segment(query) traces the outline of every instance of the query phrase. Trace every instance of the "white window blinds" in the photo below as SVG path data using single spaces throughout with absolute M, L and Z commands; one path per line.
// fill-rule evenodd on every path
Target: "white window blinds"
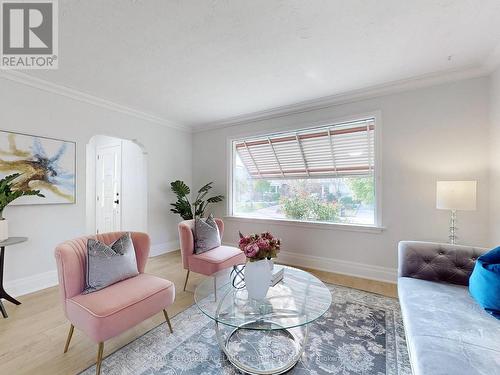
M 373 118 L 364 120 L 339 124 L 317 128 L 277 134 L 267 136 L 236 141 L 235 148 L 243 164 L 252 178 L 261 179 L 324 177 L 340 177 L 365 175 L 372 175 L 374 170 L 374 141 L 375 123 Z

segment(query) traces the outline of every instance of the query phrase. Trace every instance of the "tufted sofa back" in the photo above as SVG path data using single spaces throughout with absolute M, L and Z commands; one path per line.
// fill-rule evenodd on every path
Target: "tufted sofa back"
M 57 246 L 55 250 L 55 255 L 58 272 L 60 295 L 64 306 L 67 299 L 71 298 L 81 293 L 84 289 L 87 257 L 87 242 L 90 237 L 106 244 L 111 244 L 127 232 L 112 232 L 77 238 L 72 240 L 66 241 Z M 133 243 L 136 255 L 137 266 L 140 273 L 144 272 L 150 248 L 150 241 L 149 236 L 145 233 L 135 232 L 131 232 L 131 236 Z
M 477 258 L 487 250 L 483 248 L 429 242 L 407 241 L 400 241 L 398 248 L 399 256 L 398 277 L 408 277 L 433 281 L 438 281 L 445 282 L 467 286 Z

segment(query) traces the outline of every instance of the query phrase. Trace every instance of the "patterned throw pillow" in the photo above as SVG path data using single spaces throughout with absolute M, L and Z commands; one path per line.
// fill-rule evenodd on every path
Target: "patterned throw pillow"
M 211 213 L 208 218 L 204 219 L 196 218 L 195 221 L 194 235 L 195 243 L 194 253 L 199 254 L 215 248 L 220 246 L 221 242 L 219 230 L 217 224 L 214 219 Z
M 130 233 L 126 233 L 109 246 L 94 239 L 89 239 L 87 243 L 87 263 L 85 287 L 83 294 L 86 294 L 97 291 L 122 280 L 136 276 L 138 273 L 135 251 Z

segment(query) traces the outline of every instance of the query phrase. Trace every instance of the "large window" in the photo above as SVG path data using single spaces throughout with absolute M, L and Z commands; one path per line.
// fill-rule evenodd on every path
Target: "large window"
M 375 145 L 375 118 L 315 128 L 238 140 L 232 142 L 233 157 L 232 162 L 232 215 L 252 218 L 281 219 L 364 225 L 377 225 Z

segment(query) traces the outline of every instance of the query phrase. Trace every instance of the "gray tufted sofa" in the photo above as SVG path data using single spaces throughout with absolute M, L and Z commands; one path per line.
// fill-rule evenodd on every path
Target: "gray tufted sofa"
M 476 260 L 486 249 L 426 242 L 402 241 L 399 246 L 398 290 L 411 364 L 414 375 L 487 375 L 500 374 L 500 321 L 485 312 L 471 297 L 468 291 L 468 281 Z

